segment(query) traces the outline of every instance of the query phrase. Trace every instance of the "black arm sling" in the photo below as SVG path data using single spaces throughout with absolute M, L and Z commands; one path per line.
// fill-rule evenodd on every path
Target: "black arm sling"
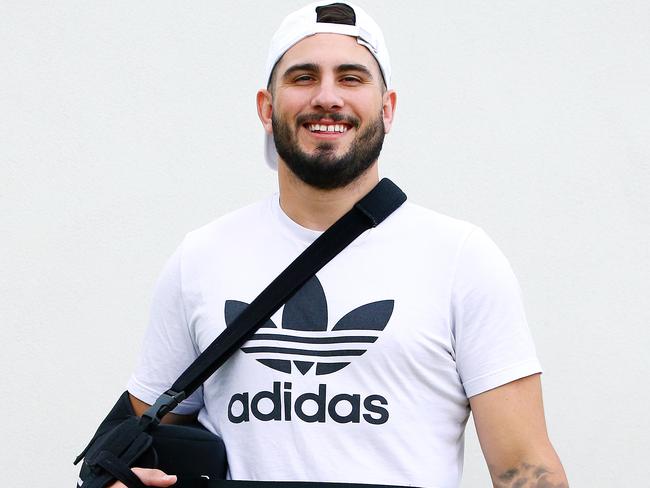
M 368 487 L 369 485 L 339 483 L 224 481 L 227 468 L 226 451 L 222 440 L 196 422 L 194 425 L 175 425 L 161 424 L 161 419 L 198 388 L 292 296 L 315 274 L 361 234 L 384 220 L 406 200 L 406 196 L 393 182 L 384 178 L 348 212 L 333 224 L 306 249 L 251 302 L 240 314 L 196 359 L 141 417 L 136 416 L 129 401 L 128 392 L 124 392 L 82 453 L 75 459 L 75 465 L 84 459 L 77 488 L 104 488 L 118 479 L 130 488 L 145 488 L 144 484 L 129 469 L 134 466 L 157 468 L 178 476 L 177 488 L 278 488 L 283 485 L 304 488 L 316 485 L 320 487 Z

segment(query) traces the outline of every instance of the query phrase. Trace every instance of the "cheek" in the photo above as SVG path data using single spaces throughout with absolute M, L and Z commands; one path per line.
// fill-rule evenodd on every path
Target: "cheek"
M 290 116 L 298 114 L 305 111 L 309 106 L 310 97 L 308 95 L 304 90 L 281 90 L 276 98 L 275 110 L 279 113 Z
M 352 106 L 353 110 L 367 120 L 372 119 L 376 119 L 377 115 L 383 116 L 383 102 L 382 98 L 378 98 L 375 94 L 370 94 L 365 96 L 361 95 L 354 98 Z

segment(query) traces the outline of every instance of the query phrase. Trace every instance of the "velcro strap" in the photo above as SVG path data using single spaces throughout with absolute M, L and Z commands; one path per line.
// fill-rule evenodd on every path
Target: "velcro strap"
M 122 460 L 109 451 L 105 450 L 98 453 L 95 459 L 96 464 L 112 475 L 118 480 L 125 484 L 129 488 L 147 488 L 140 480 Z
M 144 486 L 139 480 L 134 479 L 129 467 L 134 466 L 140 457 L 151 447 L 152 441 L 151 435 L 142 431 L 137 416 L 124 421 L 112 431 L 103 437 L 97 439 L 85 455 L 84 463 L 89 469 L 88 477 L 84 477 L 82 488 L 105 488 L 113 479 L 119 479 L 129 486 L 140 488 Z M 131 485 L 119 478 L 118 474 L 129 477 Z M 132 484 L 136 482 L 141 484 Z
M 97 457 L 100 452 L 105 451 L 110 451 L 128 465 L 132 464 L 143 452 L 151 446 L 152 440 L 151 436 L 141 430 L 138 418 L 132 417 L 123 422 L 104 437 L 97 440 L 95 444 L 90 448 L 85 457 L 85 462 L 91 467 L 97 465 Z

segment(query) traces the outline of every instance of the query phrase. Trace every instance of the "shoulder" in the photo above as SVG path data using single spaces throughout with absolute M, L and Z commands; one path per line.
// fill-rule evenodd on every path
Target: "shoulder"
M 402 221 L 412 225 L 423 225 L 431 229 L 452 233 L 465 234 L 477 226 L 467 221 L 449 216 L 407 200 L 400 209 L 401 216 Z
M 513 272 L 509 262 L 498 246 L 483 228 L 470 222 L 445 215 L 413 203 L 407 202 L 386 221 L 386 229 L 379 231 L 388 240 L 392 239 L 395 246 L 408 251 L 409 255 L 421 260 L 423 265 L 431 262 L 438 270 L 447 269 L 454 277 L 456 285 L 483 280 L 487 283 L 500 277 L 505 281 L 512 282 Z
M 463 246 L 468 237 L 480 229 L 475 225 L 467 221 L 449 216 L 412 202 L 406 201 L 386 222 L 386 232 L 400 236 L 402 240 L 409 240 L 420 245 L 427 247 L 458 249 Z
M 258 238 L 264 223 L 268 222 L 271 210 L 272 198 L 277 198 L 277 195 L 273 195 L 228 213 L 186 234 L 182 244 L 184 253 L 193 253 L 208 249 L 214 251 L 216 247 L 220 247 L 232 242 Z

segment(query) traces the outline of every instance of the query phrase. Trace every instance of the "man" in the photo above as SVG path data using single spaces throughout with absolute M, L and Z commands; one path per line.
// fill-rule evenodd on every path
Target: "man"
M 464 428 L 471 408 L 494 487 L 567 487 L 564 471 L 546 435 L 539 376 L 540 370 L 522 308 L 517 282 L 505 258 L 482 230 L 407 202 L 380 226 L 363 234 L 312 279 L 265 325 L 264 334 L 250 341 L 166 420 L 179 423 L 195 416 L 209 429 L 225 438 L 231 478 L 235 479 L 332 481 L 436 487 L 458 487 L 462 470 Z M 267 87 L 257 93 L 257 109 L 267 137 L 266 161 L 278 171 L 279 195 L 235 212 L 189 234 L 167 264 L 158 283 L 140 364 L 129 383 L 132 404 L 140 415 L 178 375 L 286 265 L 378 183 L 378 156 L 395 114 L 396 96 L 390 85 L 390 63 L 380 28 L 357 6 L 319 2 L 287 16 L 272 40 L 267 68 Z M 176 478 L 160 471 L 134 469 L 148 486 L 171 486 Z

